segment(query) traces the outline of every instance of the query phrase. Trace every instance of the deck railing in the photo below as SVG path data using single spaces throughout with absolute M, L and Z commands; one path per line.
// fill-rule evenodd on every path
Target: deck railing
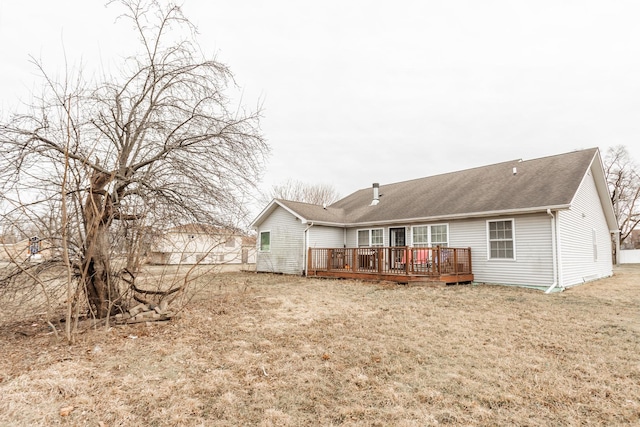
M 308 274 L 313 275 L 318 271 L 323 272 L 366 273 L 370 274 L 430 276 L 435 277 L 445 275 L 460 275 L 472 273 L 471 258 L 471 248 L 431 247 L 367 247 L 365 248 L 310 248 L 308 255 Z

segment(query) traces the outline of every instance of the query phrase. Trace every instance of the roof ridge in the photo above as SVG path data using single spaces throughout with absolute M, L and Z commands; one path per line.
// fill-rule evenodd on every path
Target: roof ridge
M 539 157 L 523 160 L 521 158 L 521 162 L 528 162 L 549 159 L 555 157 L 565 156 L 571 154 L 575 153 L 591 151 L 596 151 L 600 149 L 597 147 L 590 147 L 592 148 L 580 149 L 574 149 L 574 150 L 563 153 L 556 154 Z
M 323 207 L 323 205 L 319 204 L 304 202 L 292 200 L 285 199 L 279 198 L 274 199 L 280 202 L 290 203 L 307 205 L 310 206 Z

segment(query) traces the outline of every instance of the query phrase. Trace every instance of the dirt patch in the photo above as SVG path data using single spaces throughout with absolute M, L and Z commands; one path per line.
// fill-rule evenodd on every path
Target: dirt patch
M 245 273 L 221 273 L 204 276 L 199 283 L 200 291 L 178 320 L 161 324 L 85 329 L 74 347 L 55 340 L 50 328 L 39 319 L 0 325 L 0 419 L 12 425 L 248 425 L 271 426 L 325 425 L 382 425 L 411 426 L 448 425 L 632 425 L 640 423 L 640 266 L 623 266 L 612 277 L 553 294 L 519 288 L 480 285 L 420 287 Z

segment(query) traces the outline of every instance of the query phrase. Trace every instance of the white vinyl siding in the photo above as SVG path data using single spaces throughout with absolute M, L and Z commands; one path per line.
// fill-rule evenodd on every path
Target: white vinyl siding
M 346 247 L 349 248 L 353 248 L 357 247 L 357 229 L 353 228 L 349 228 L 351 229 L 347 229 L 346 236 Z
M 611 239 L 592 175 L 588 173 L 584 178 L 578 190 L 569 210 L 558 212 L 558 218 L 561 262 L 560 271 L 561 277 L 560 286 L 567 287 L 599 278 L 611 276 L 613 272 L 613 268 L 611 252 Z
M 258 239 L 262 231 L 270 231 L 270 248 L 269 252 L 258 251 L 256 263 L 256 271 L 261 272 L 276 272 L 290 274 L 301 274 L 304 270 L 304 232 L 306 225 L 301 223 L 299 219 L 281 207 L 277 207 L 260 226 L 258 230 Z M 260 240 L 258 240 L 258 250 L 260 247 Z
M 308 231 L 308 244 L 310 248 L 342 248 L 345 244 L 345 234 L 343 228 L 320 226 L 311 226 Z
M 458 248 L 471 247 L 472 257 L 472 268 L 475 282 L 510 285 L 549 287 L 553 282 L 553 267 L 551 229 L 551 218 L 545 213 L 505 218 L 495 218 L 495 220 L 513 219 L 514 223 L 517 259 L 489 259 L 487 240 L 487 220 L 480 219 L 453 221 L 449 223 L 449 246 Z

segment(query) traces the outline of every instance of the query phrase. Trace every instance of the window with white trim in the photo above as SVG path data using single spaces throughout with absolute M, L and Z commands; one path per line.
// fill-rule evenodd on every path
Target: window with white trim
M 269 252 L 270 250 L 270 231 L 262 231 L 264 232 L 260 232 L 260 238 L 259 243 L 260 241 L 260 251 L 263 252 Z
M 435 246 L 448 247 L 448 229 L 447 225 L 431 225 L 430 228 L 430 240 L 431 246 Z
M 488 233 L 489 255 L 489 259 L 515 259 L 514 228 L 514 222 L 511 218 L 510 220 L 487 221 Z
M 412 227 L 412 243 L 414 247 L 433 247 L 437 246 L 446 247 L 448 246 L 448 224 L 440 224 L 438 225 L 434 225 L 416 226 Z
M 383 246 L 384 244 L 384 231 L 381 227 L 380 229 L 369 229 L 359 230 L 357 235 L 358 239 L 358 247 Z

